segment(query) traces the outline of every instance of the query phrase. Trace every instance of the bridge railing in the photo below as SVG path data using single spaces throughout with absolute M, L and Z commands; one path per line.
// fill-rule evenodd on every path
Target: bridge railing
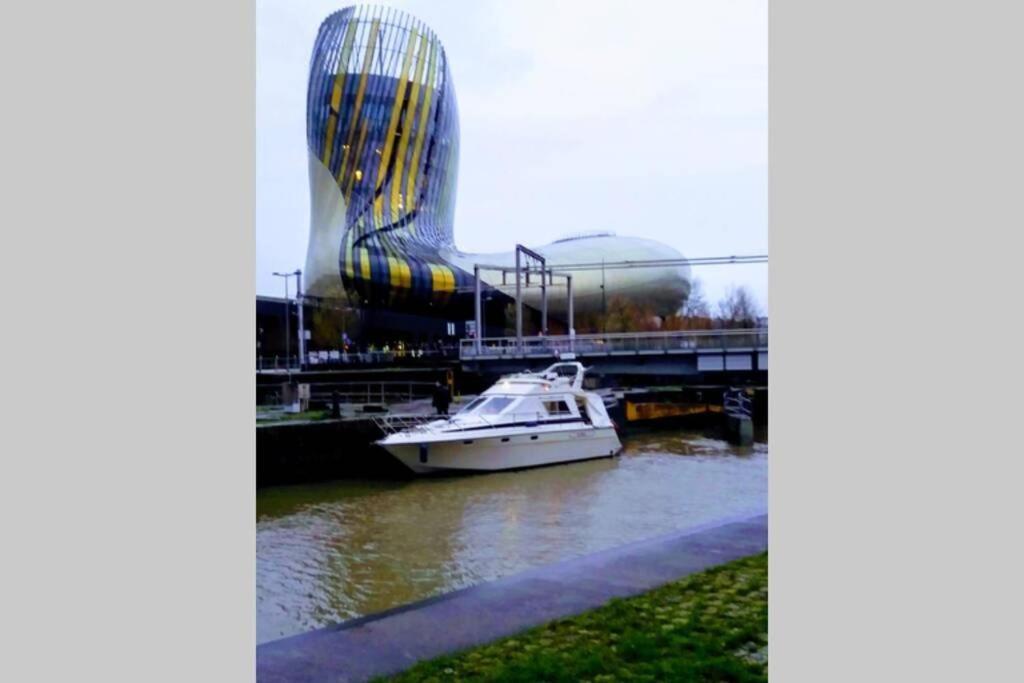
M 428 365 L 434 362 L 452 360 L 456 358 L 457 349 L 454 344 L 441 347 L 423 348 L 382 351 L 363 351 L 321 350 L 308 352 L 300 365 L 298 354 L 292 354 L 286 358 L 282 355 L 256 355 L 256 372 L 276 373 L 305 370 L 318 370 L 345 367 L 354 367 L 392 365 L 399 363 L 406 365 Z
M 524 337 L 520 344 L 515 337 L 487 337 L 479 339 L 480 347 L 477 351 L 477 339 L 460 339 L 459 359 L 491 358 L 554 357 L 561 353 L 571 352 L 581 355 L 625 355 L 679 353 L 694 353 L 699 351 L 766 350 L 768 345 L 768 328 L 746 328 L 742 329 L 696 330 L 590 334 Z
M 432 397 L 437 383 L 428 381 L 387 380 L 378 381 L 320 382 L 310 385 L 310 402 L 319 405 L 329 405 L 336 397 L 340 403 L 372 403 L 387 404 L 407 402 Z M 280 404 L 281 399 L 280 392 L 276 389 L 269 388 L 263 392 L 261 404 L 268 405 Z

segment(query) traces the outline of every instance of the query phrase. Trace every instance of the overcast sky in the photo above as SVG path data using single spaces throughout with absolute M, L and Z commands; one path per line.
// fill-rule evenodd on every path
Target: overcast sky
M 621 2 L 550 0 L 393 0 L 387 5 L 407 11 L 430 25 L 445 46 L 458 100 L 461 134 L 458 184 L 454 230 L 457 247 L 470 252 L 510 251 L 516 242 L 538 247 L 566 234 L 600 230 L 659 240 L 692 257 L 767 253 L 767 3 L 763 0 L 687 0 L 680 2 Z M 256 293 L 281 296 L 284 284 L 270 272 L 304 267 L 309 224 L 308 168 L 305 135 L 305 101 L 310 53 L 321 20 L 347 2 L 257 0 L 257 60 Z M 716 302 L 731 285 L 749 285 L 762 309 L 767 310 L 767 265 L 694 267 L 710 303 Z

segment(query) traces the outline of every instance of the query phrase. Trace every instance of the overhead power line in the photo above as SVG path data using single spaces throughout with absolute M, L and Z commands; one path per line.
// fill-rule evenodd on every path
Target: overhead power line
M 740 265 L 768 263 L 768 254 L 701 257 L 691 258 L 636 260 L 573 263 L 563 264 L 552 263 L 547 265 L 547 269 L 559 273 L 584 271 L 683 266 Z M 514 272 L 514 267 L 485 264 L 477 264 L 481 271 L 503 271 L 507 273 Z M 499 290 L 514 287 L 514 283 L 488 283 L 490 288 Z M 523 273 L 539 273 L 541 269 L 535 266 L 522 265 L 520 269 Z M 472 292 L 474 287 L 461 287 L 455 290 L 459 293 Z M 539 283 L 522 285 L 527 288 L 540 287 Z M 552 282 L 549 287 L 559 287 Z
M 722 265 L 741 265 L 767 263 L 769 257 L 765 254 L 760 255 L 726 256 L 668 259 L 632 260 L 595 262 L 569 263 L 562 264 L 556 263 L 549 263 L 546 268 L 564 272 L 594 270 L 607 270 L 637 268 L 685 266 Z M 478 264 L 481 270 L 513 271 L 513 267 L 488 264 Z M 521 271 L 539 272 L 539 268 L 522 266 Z

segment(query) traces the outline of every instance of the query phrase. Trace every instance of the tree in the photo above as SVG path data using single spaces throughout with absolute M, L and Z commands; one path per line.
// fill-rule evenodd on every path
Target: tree
M 751 292 L 744 286 L 731 287 L 724 298 L 719 302 L 717 319 L 722 327 L 733 328 L 756 327 L 760 314 L 760 310 Z
M 651 331 L 659 329 L 659 321 L 653 309 L 650 305 L 640 303 L 634 299 L 619 296 L 615 296 L 608 299 L 607 308 L 607 314 L 604 321 L 604 326 L 609 333 L 618 332 Z
M 574 328 L 578 334 L 598 333 L 602 331 L 602 317 L 600 312 L 591 312 L 575 313 L 574 318 Z
M 703 288 L 701 281 L 695 278 L 691 283 L 690 290 L 681 310 L 682 317 L 687 318 L 710 318 L 710 309 L 704 297 Z
M 665 317 L 661 328 L 667 331 L 710 329 L 714 326 L 709 307 L 704 297 L 702 282 L 698 278 L 691 282 L 690 291 L 680 310 L 676 313 Z

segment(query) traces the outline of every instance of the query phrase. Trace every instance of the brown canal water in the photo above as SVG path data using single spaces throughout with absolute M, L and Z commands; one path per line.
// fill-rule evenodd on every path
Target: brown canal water
M 743 449 L 693 432 L 665 431 L 625 437 L 620 457 L 513 472 L 397 481 L 339 481 L 326 484 L 261 489 L 257 493 L 257 640 L 261 643 L 408 603 L 528 569 L 728 517 L 767 511 L 768 444 L 762 442 Z

